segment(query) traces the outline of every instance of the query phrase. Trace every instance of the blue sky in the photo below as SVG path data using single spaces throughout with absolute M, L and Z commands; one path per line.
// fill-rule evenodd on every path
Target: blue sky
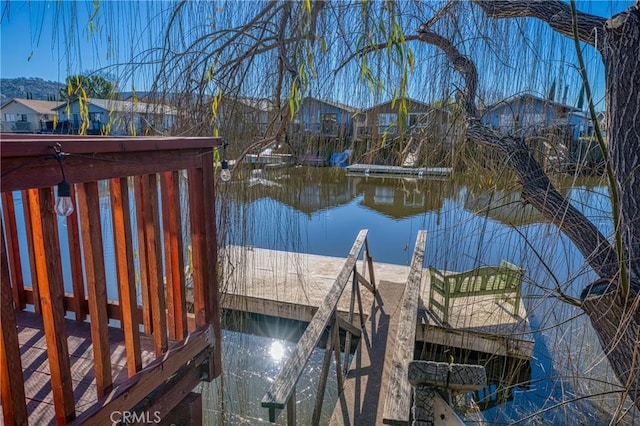
M 94 10 L 93 2 L 89 1 L 72 2 L 68 1 L 12 1 L 2 3 L 0 27 L 1 51 L 0 74 L 3 78 L 26 77 L 38 77 L 46 80 L 63 81 L 68 75 L 87 72 L 109 66 L 114 66 L 116 59 L 130 58 L 141 51 L 158 36 L 158 32 L 139 37 L 147 24 L 151 28 L 163 20 L 157 18 L 154 24 L 148 24 L 149 20 L 145 18 L 145 7 L 133 8 L 129 2 L 102 2 L 97 24 L 99 28 L 111 28 L 119 42 L 108 43 L 111 38 L 106 32 L 99 30 L 89 36 L 89 20 Z M 632 1 L 580 1 L 576 3 L 580 10 L 602 16 L 608 17 L 628 7 Z M 119 13 L 127 14 L 131 9 L 140 14 L 133 21 L 129 15 L 122 20 L 108 21 Z M 145 90 L 144 83 L 135 82 L 137 90 Z M 71 28 L 76 32 L 71 36 L 62 32 Z M 135 29 L 127 31 L 126 25 L 136 25 Z M 156 2 L 155 5 L 171 6 L 166 2 Z M 122 85 L 130 87 L 130 82 Z M 102 13 L 109 9 L 111 13 Z

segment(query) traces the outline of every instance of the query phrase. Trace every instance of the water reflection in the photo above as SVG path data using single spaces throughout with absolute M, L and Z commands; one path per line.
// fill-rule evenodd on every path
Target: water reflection
M 579 397 L 613 390 L 611 368 L 601 361 L 604 357 L 590 326 L 577 308 L 561 303 L 553 297 L 557 285 L 567 294 L 575 297 L 595 276 L 573 244 L 533 208 L 523 203 L 517 183 L 507 181 L 496 183 L 483 176 L 458 175 L 448 180 L 383 177 L 350 176 L 339 170 L 298 168 L 294 169 L 264 170 L 265 178 L 282 183 L 282 187 L 249 187 L 241 181 L 229 186 L 225 194 L 229 212 L 237 212 L 242 221 L 231 222 L 227 241 L 237 244 L 342 257 L 348 251 L 359 229 L 369 228 L 369 244 L 375 261 L 408 265 L 418 229 L 429 231 L 424 264 L 447 270 L 465 270 L 479 266 L 499 264 L 503 259 L 525 268 L 527 277 L 521 289 L 535 338 L 534 358 L 528 367 L 517 373 L 501 367 L 493 388 L 487 389 L 484 407 L 488 422 L 507 422 L 528 416 L 542 423 L 554 424 L 570 418 L 582 423 L 602 424 L 606 412 L 615 409 L 617 398 L 583 399 Z M 554 185 L 607 235 L 611 232 L 608 192 L 600 179 L 558 179 Z
M 282 342 L 275 340 L 271 343 L 271 345 L 269 350 L 269 354 L 272 360 L 279 362 L 288 354 Z

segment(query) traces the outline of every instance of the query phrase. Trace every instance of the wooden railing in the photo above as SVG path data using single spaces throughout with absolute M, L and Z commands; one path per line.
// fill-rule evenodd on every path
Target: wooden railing
M 418 233 L 411 263 L 411 267 L 403 295 L 394 348 L 390 375 L 384 404 L 383 423 L 395 425 L 409 425 L 411 409 L 411 388 L 408 378 L 408 372 L 409 364 L 413 359 L 415 344 L 416 327 L 422 278 L 424 254 L 427 234 L 425 230 L 420 230 Z
M 28 418 L 16 321 L 17 311 L 30 311 L 40 316 L 43 324 L 50 372 L 56 423 L 63 424 L 75 418 L 77 413 L 72 386 L 65 317 L 90 323 L 97 403 L 86 411 L 78 421 L 99 423 L 102 408 L 112 407 L 115 400 L 120 412 L 132 409 L 154 389 L 185 365 L 200 366 L 198 374 L 185 374 L 192 389 L 203 376 L 211 380 L 221 373 L 221 336 L 218 291 L 213 150 L 222 143 L 219 138 L 127 138 L 27 135 L 3 135 L 1 148 L 2 238 L 0 259 L 2 263 L 0 367 L 4 424 L 26 424 Z M 128 380 L 115 384 L 111 364 L 109 325 L 122 328 L 124 335 Z M 64 179 L 72 186 L 71 197 L 76 210 L 61 223 L 54 211 L 54 187 Z M 107 296 L 107 276 L 113 274 L 105 268 L 105 250 L 107 246 L 114 248 L 117 300 Z M 189 245 L 192 253 L 190 276 L 193 287 L 193 313 L 187 312 L 184 253 Z M 160 359 L 143 369 L 141 338 L 152 338 L 154 355 Z M 110 232 L 105 232 L 102 225 L 106 221 L 112 224 Z
M 375 281 L 372 262 L 367 241 L 367 230 L 361 230 L 353 245 L 342 269 L 330 290 L 298 342 L 293 352 L 279 374 L 262 400 L 262 406 L 269 409 L 269 422 L 275 422 L 277 411 L 287 407 L 287 425 L 297 425 L 295 387 L 314 349 L 318 344 L 326 328 L 330 325 L 330 334 L 327 339 L 326 347 L 311 424 L 318 425 L 320 416 L 332 353 L 335 357 L 338 386 L 339 392 L 342 387 L 343 377 L 348 372 L 351 335 L 360 336 L 361 330 L 352 325 L 356 298 L 358 303 L 361 328 L 364 327 L 364 315 L 359 284 L 361 284 L 375 295 Z M 352 290 L 347 321 L 343 320 L 337 313 L 337 304 L 351 276 Z M 364 246 L 365 250 L 363 256 L 369 272 L 369 281 L 357 271 L 356 263 Z M 341 367 L 340 354 L 340 328 L 346 331 L 344 358 L 342 363 L 344 371 Z

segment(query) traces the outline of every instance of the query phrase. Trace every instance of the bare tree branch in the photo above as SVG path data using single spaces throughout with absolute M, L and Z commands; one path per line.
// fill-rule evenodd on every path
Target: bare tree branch
M 478 71 L 473 61 L 461 53 L 453 43 L 445 37 L 421 27 L 419 36 L 420 40 L 440 48 L 450 60 L 455 68 L 464 78 L 466 84 L 461 101 L 468 120 L 466 135 L 470 140 L 493 148 L 506 155 L 509 163 L 515 170 L 523 187 L 523 199 L 531 204 L 570 238 L 596 272 L 602 277 L 614 277 L 616 272 L 616 254 L 609 242 L 587 218 L 564 198 L 554 187 L 534 157 L 523 139 L 501 135 L 481 124 L 478 110 L 475 102 L 478 80 Z
M 503 18 L 534 17 L 546 22 L 556 31 L 568 37 L 573 38 L 572 19 L 570 4 L 557 0 L 472 0 L 483 9 L 486 14 L 493 18 Z M 604 26 L 607 20 L 597 16 L 579 12 L 577 18 L 579 39 L 586 43 L 597 46 L 596 39 L 604 34 Z

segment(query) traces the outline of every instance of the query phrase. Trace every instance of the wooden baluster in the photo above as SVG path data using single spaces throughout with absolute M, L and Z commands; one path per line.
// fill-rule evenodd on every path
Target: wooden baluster
M 13 294 L 14 306 L 18 309 L 23 310 L 26 306 L 24 291 L 24 281 L 20 259 L 19 247 L 15 211 L 15 207 L 12 193 L 6 191 L 2 196 L 3 211 L 5 216 L 5 225 L 8 237 L 6 241 L 8 258 L 8 265 L 11 282 L 11 287 Z
M 215 217 L 215 181 L 212 155 L 203 156 L 203 168 L 188 170 L 192 250 L 193 255 L 194 303 L 196 318 L 196 325 L 212 324 L 214 332 L 214 349 L 208 372 L 208 379 L 211 380 L 220 374 L 222 365 L 221 350 L 221 328 L 220 323 L 221 315 L 218 300 L 219 289 L 217 271 L 219 266 L 212 260 L 217 259 L 217 241 Z
M 67 232 L 71 271 L 73 290 L 73 307 L 76 321 L 85 321 L 87 312 L 84 303 L 86 298 L 85 293 L 84 276 L 82 266 L 82 257 L 79 230 L 77 207 L 72 214 L 67 217 Z M 71 184 L 71 199 L 74 205 L 77 205 L 75 190 L 75 186 Z
M 110 180 L 110 189 L 114 242 L 118 283 L 120 290 L 121 321 L 125 334 L 125 345 L 127 356 L 128 377 L 132 376 L 142 368 L 139 329 L 137 296 L 135 284 L 135 270 L 133 256 L 133 247 L 131 233 L 131 223 L 129 201 L 128 182 L 127 178 L 115 178 Z
M 207 285 L 206 266 L 207 261 L 206 256 L 206 238 L 204 213 L 203 184 L 203 176 L 202 169 L 192 169 L 188 171 L 189 207 L 191 230 L 192 266 L 194 310 L 196 328 L 208 323 L 208 312 L 205 311 L 205 293 Z
M 77 186 L 78 213 L 80 218 L 86 276 L 87 280 L 88 300 L 92 342 L 94 358 L 94 367 L 96 379 L 97 397 L 101 398 L 111 391 L 112 384 L 111 360 L 108 333 L 107 301 L 106 282 L 100 212 L 99 192 L 97 182 L 88 182 Z
M 147 247 L 145 233 L 145 206 L 143 200 L 144 185 L 143 176 L 136 176 L 134 179 L 136 214 L 136 224 L 138 240 L 138 253 L 140 269 L 140 278 L 142 302 L 142 312 L 144 331 L 147 335 L 153 332 L 151 317 L 151 308 L 149 296 L 149 275 L 146 248 Z
M 162 262 L 162 247 L 160 241 L 160 228 L 157 174 L 143 175 L 143 190 L 142 194 L 144 202 L 144 225 L 149 286 L 149 296 L 151 304 L 151 318 L 152 318 L 155 352 L 158 357 L 168 350 L 168 341 L 166 331 L 166 314 L 165 291 L 163 283 Z
M 216 180 L 215 175 L 213 152 L 207 155 L 203 155 L 203 194 L 205 218 L 205 228 L 207 239 L 206 265 L 207 269 L 207 274 L 206 299 L 208 307 L 208 322 L 213 326 L 214 341 L 214 345 L 209 373 L 209 380 L 219 376 L 222 371 L 222 352 L 221 319 L 222 315 L 219 303 L 220 292 L 218 271 L 219 269 L 217 247 L 218 249 L 215 202 L 216 198 L 215 185 Z
M 37 190 L 28 190 L 28 199 L 36 274 L 33 278 L 37 284 L 46 341 L 55 410 L 56 423 L 63 424 L 75 417 L 73 395 L 67 341 L 67 336 L 64 322 L 65 310 L 63 304 L 64 292 L 60 264 L 60 250 L 57 235 L 57 217 L 53 210 L 54 204 L 54 198 L 50 187 Z
M 41 308 L 36 267 L 36 259 L 32 229 L 32 208 L 29 200 L 34 197 L 37 201 L 37 189 L 30 189 L 21 192 L 22 196 L 27 242 L 31 280 L 32 295 L 34 308 L 36 314 L 41 314 Z M 36 210 L 35 214 L 39 214 L 39 210 Z M 36 207 L 39 208 L 36 200 Z
M 180 208 L 178 172 L 166 172 L 161 175 L 161 184 L 165 262 L 165 267 L 167 294 L 167 320 L 171 339 L 181 340 L 187 335 L 187 325 L 184 268 L 181 214 Z
M 0 223 L 0 231 L 1 235 L 0 246 L 0 327 L 1 331 L 0 336 L 0 390 L 4 425 L 26 425 L 28 421 L 21 361 L 15 314 L 12 298 L 11 285 L 7 255 L 11 255 L 5 251 L 5 238 L 4 229 Z M 5 209 L 7 205 L 3 202 Z

